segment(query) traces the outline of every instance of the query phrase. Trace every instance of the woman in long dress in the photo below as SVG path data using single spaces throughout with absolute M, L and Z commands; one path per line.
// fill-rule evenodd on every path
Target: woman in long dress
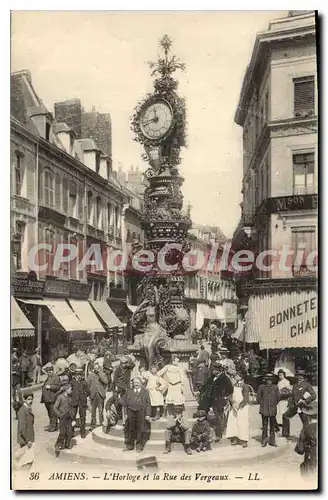
M 185 375 L 179 365 L 179 357 L 174 357 L 171 364 L 165 366 L 157 373 L 157 377 L 163 377 L 167 384 L 166 404 L 169 414 L 172 406 L 177 406 L 184 405 L 185 399 L 183 392 L 183 383 Z
M 288 404 L 288 400 L 292 392 L 292 387 L 289 380 L 286 377 L 286 372 L 283 370 L 278 370 L 278 376 L 279 380 L 277 384 L 279 391 L 280 399 L 277 407 L 277 411 L 276 420 L 278 425 L 277 430 L 282 426 L 282 418 L 283 414 L 287 411 Z
M 157 370 L 157 366 L 152 366 L 149 372 L 144 372 L 142 376 L 147 383 L 146 387 L 148 391 L 150 397 L 152 416 L 155 420 L 157 420 L 162 417 L 163 413 L 164 405 L 164 397 L 163 395 L 166 389 L 166 384 L 163 378 L 158 376 Z
M 248 446 L 249 436 L 249 394 L 250 390 L 248 385 L 244 383 L 244 379 L 242 374 L 238 373 L 235 376 L 234 390 L 230 400 L 230 407 L 227 424 L 226 437 L 230 439 L 231 445 L 240 445 L 245 448 Z

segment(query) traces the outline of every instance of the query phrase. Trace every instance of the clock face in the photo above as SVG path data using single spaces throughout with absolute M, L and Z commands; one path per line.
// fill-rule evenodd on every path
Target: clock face
M 144 110 L 141 115 L 140 123 L 140 127 L 143 134 L 149 139 L 153 139 L 155 140 L 160 139 L 166 135 L 172 125 L 173 119 L 171 108 L 168 103 L 163 100 L 159 100 L 153 102 L 147 106 Z

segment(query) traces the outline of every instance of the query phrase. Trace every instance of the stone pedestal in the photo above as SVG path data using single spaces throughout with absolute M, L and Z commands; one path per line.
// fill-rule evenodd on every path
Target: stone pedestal
M 183 389 L 186 402 L 195 402 L 195 398 L 192 389 L 190 377 L 187 372 L 188 368 L 188 362 L 191 355 L 196 353 L 198 347 L 191 343 L 190 339 L 184 335 L 179 335 L 169 339 L 166 346 L 163 351 L 164 359 L 164 365 L 171 364 L 174 356 L 178 356 L 180 360 L 180 366 L 186 374 L 183 386 Z M 140 370 L 147 367 L 146 360 L 144 352 L 131 346 L 128 349 L 131 354 L 133 354 L 136 359 L 136 366 L 133 372 L 134 376 L 140 375 Z

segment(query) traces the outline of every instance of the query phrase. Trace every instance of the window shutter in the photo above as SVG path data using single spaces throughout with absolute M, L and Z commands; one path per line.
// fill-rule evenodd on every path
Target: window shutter
M 35 177 L 34 166 L 32 165 L 27 164 L 26 169 L 26 174 L 25 172 L 26 178 L 26 196 L 28 200 L 33 201 L 35 200 Z
M 61 180 L 61 176 L 57 173 L 55 177 L 55 207 L 59 210 L 61 210 L 62 207 L 61 202 L 61 186 L 62 182 Z
M 66 213 L 68 213 L 68 181 L 65 177 L 63 180 L 63 211 Z
M 314 114 L 314 77 L 307 77 L 309 78 L 295 79 L 294 82 L 294 111 L 296 116 L 299 115 Z
M 84 222 L 83 211 L 84 194 L 84 190 L 83 187 L 80 187 L 78 191 L 78 217 L 80 221 L 80 222 Z

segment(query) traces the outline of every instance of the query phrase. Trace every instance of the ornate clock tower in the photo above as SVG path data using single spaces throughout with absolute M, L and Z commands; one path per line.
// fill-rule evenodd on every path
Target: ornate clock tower
M 145 334 L 147 330 L 148 310 L 153 309 L 156 323 L 166 334 L 148 356 L 148 364 L 152 362 L 169 362 L 172 354 L 176 352 L 180 357 L 186 357 L 196 350 L 186 335 L 190 322 L 189 313 L 184 306 L 184 280 L 185 272 L 182 266 L 183 257 L 189 250 L 186 240 L 188 230 L 191 226 L 190 214 L 182 212 L 183 198 L 181 187 L 184 180 L 179 173 L 180 155 L 181 147 L 186 147 L 186 111 L 184 99 L 177 94 L 178 81 L 172 77 L 177 69 L 185 70 L 185 65 L 174 55 L 169 55 L 172 43 L 168 36 L 164 35 L 160 42 L 160 47 L 163 53 L 156 62 L 149 63 L 154 78 L 154 92 L 146 96 L 137 106 L 132 119 L 131 128 L 135 135 L 135 140 L 143 145 L 144 151 L 143 158 L 150 165 L 145 174 L 148 185 L 145 192 L 145 206 L 143 222 L 143 228 L 145 232 L 145 250 L 151 250 L 155 255 L 155 262 L 151 271 L 145 275 L 139 288 L 139 305 L 133 316 L 132 323 L 136 330 Z

